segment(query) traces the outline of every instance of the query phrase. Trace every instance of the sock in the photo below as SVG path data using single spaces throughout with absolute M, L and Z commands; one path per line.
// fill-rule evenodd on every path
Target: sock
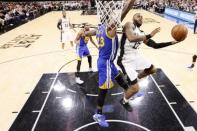
M 123 98 L 123 102 L 124 104 L 129 102 L 129 99 L 126 99 L 124 96 Z
M 102 114 L 102 109 L 97 109 L 97 114 Z

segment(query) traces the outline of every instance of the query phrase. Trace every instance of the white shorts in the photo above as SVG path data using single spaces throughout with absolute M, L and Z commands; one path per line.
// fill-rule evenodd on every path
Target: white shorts
M 142 55 L 138 53 L 132 53 L 134 54 L 130 54 L 128 57 L 124 57 L 122 61 L 122 64 L 125 71 L 130 80 L 133 81 L 137 78 L 138 73 L 136 72 L 139 70 L 143 70 L 147 68 L 150 68 L 152 64 L 148 61 L 145 59 L 144 59 Z
M 61 33 L 61 42 L 63 43 L 67 43 L 71 41 L 74 41 L 74 39 L 73 35 L 71 31 L 66 31 L 63 33 Z

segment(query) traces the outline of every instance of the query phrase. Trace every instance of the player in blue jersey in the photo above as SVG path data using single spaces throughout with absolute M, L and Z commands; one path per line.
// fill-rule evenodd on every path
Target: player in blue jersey
M 123 106 L 126 110 L 131 111 L 132 111 L 132 109 L 128 102 L 130 97 L 134 95 L 137 91 L 134 86 L 133 88 L 129 87 L 123 78 L 121 74 L 117 69 L 113 62 L 116 57 L 117 53 L 118 45 L 118 39 L 116 31 L 117 26 L 116 25 L 117 22 L 113 19 L 110 19 L 111 16 L 109 14 L 108 19 L 109 17 L 109 23 L 101 24 L 101 26 L 99 26 L 97 31 L 93 30 L 85 32 L 86 37 L 87 36 L 92 36 L 96 35 L 99 46 L 99 57 L 97 63 L 99 78 L 99 86 L 97 108 L 97 113 L 93 115 L 93 119 L 97 122 L 98 122 L 100 126 L 106 127 L 110 126 L 109 125 L 105 119 L 105 117 L 102 113 L 102 108 L 104 104 L 104 102 L 108 89 L 112 88 L 113 86 L 114 81 L 116 81 L 125 91 L 123 99 L 120 101 Z M 134 3 L 135 0 L 127 0 L 121 14 L 121 21 L 122 21 Z
M 84 33 L 85 31 L 89 31 L 89 26 L 88 24 L 84 24 L 83 26 L 83 30 L 82 28 L 77 35 L 76 40 L 75 38 L 75 43 L 77 44 L 76 48 L 77 52 L 77 66 L 76 79 L 76 83 L 81 84 L 82 84 L 85 82 L 81 80 L 79 76 L 80 69 L 82 60 L 82 56 L 83 57 L 87 56 L 89 65 L 89 71 L 92 71 L 92 58 L 90 54 L 89 50 L 87 46 L 89 39 L 93 45 L 97 48 L 98 48 L 94 41 L 93 40 L 91 36 L 85 36 Z

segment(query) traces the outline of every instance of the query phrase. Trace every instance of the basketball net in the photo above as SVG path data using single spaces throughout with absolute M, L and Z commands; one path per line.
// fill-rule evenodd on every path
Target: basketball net
M 121 15 L 122 11 L 124 4 L 123 6 L 124 2 L 122 0 L 118 1 L 108 0 L 104 1 L 100 0 L 96 0 L 97 11 L 97 15 L 101 23 L 106 25 L 107 26 L 111 25 L 112 23 L 115 24 L 116 28 L 118 28 L 118 27 L 121 23 Z

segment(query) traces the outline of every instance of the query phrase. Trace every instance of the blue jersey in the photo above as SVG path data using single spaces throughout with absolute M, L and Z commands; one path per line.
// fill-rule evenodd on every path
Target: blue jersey
M 99 46 L 99 58 L 107 59 L 108 60 L 112 61 L 116 58 L 118 47 L 118 39 L 117 34 L 114 38 L 110 38 L 107 34 L 106 30 L 106 26 L 102 25 L 101 26 L 100 25 L 96 36 Z
M 80 42 L 79 46 L 76 47 L 77 55 L 78 55 L 77 60 L 81 60 L 83 56 L 84 57 L 85 56 L 89 56 L 90 54 L 89 50 L 87 46 L 88 40 L 89 42 L 90 37 L 80 37 Z
M 89 40 L 89 37 L 80 37 L 80 42 L 79 46 L 86 46 Z

